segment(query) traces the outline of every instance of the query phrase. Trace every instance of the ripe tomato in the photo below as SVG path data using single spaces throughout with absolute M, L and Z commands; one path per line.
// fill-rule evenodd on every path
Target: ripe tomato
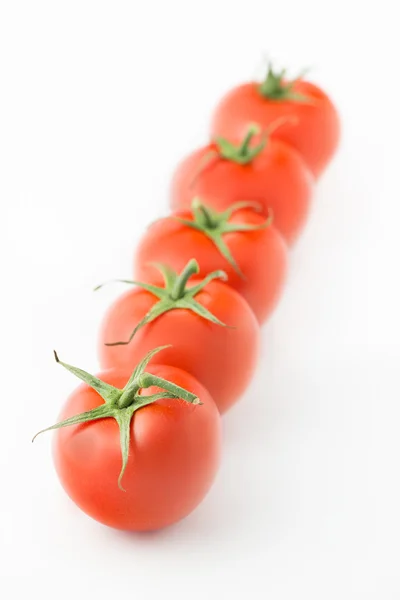
M 204 275 L 219 268 L 224 270 L 228 276 L 228 285 L 234 288 L 246 299 L 260 323 L 264 322 L 276 305 L 283 289 L 287 268 L 287 247 L 281 235 L 274 226 L 246 202 L 232 205 L 226 212 L 219 213 L 194 200 L 191 212 L 174 212 L 171 217 L 160 220 L 150 226 L 140 241 L 135 257 L 134 279 L 146 281 L 151 277 L 154 268 L 151 263 L 164 261 L 167 265 L 177 271 L 181 270 L 192 256 L 196 256 L 200 269 L 200 274 Z
M 163 362 L 181 368 L 195 376 L 209 391 L 221 413 L 225 412 L 243 393 L 250 380 L 256 365 L 259 347 L 259 328 L 255 315 L 243 297 L 229 286 L 219 281 L 209 279 L 222 273 L 212 274 L 203 281 L 196 279 L 188 282 L 189 277 L 200 270 L 196 261 L 191 261 L 179 277 L 169 269 L 164 268 L 165 286 L 155 287 L 162 282 L 156 270 L 149 275 L 146 289 L 135 288 L 122 295 L 110 308 L 102 324 L 99 342 L 99 359 L 103 369 L 115 367 L 129 370 L 139 359 L 142 354 L 157 346 L 172 344 L 163 354 Z
M 146 386 L 125 394 L 125 402 L 134 402 L 120 408 L 116 399 L 130 378 L 132 372 L 115 369 L 99 374 L 99 380 L 82 371 L 78 372 L 68 365 L 63 365 L 87 382 L 77 388 L 67 400 L 60 417 L 71 421 L 58 423 L 53 447 L 56 469 L 64 489 L 75 503 L 87 514 L 101 523 L 119 529 L 137 531 L 155 530 L 171 524 L 185 517 L 199 504 L 211 486 L 219 465 L 221 440 L 220 419 L 216 406 L 208 392 L 193 376 L 177 368 L 163 365 L 149 366 L 145 370 Z M 181 390 L 187 401 L 167 392 L 163 393 L 165 380 L 172 389 Z M 203 405 L 191 405 L 196 396 Z M 97 414 L 108 409 L 103 418 Z M 123 477 L 120 468 L 124 462 Z M 157 384 L 152 386 L 152 377 Z
M 299 152 L 315 177 L 320 175 L 331 159 L 338 145 L 340 130 L 339 116 L 332 102 L 324 91 L 312 83 L 299 79 L 292 81 L 284 80 L 284 72 L 276 74 L 270 68 L 264 82 L 260 84 L 253 82 L 241 85 L 233 89 L 221 100 L 214 113 L 211 126 L 211 137 L 222 136 L 232 140 L 240 140 L 246 132 L 249 123 L 256 122 L 264 129 L 281 117 L 295 117 L 296 121 L 284 124 L 272 134 L 272 137 L 288 144 Z
M 312 187 L 312 176 L 298 153 L 288 145 L 271 137 L 264 139 L 256 146 L 250 146 L 251 139 L 259 132 L 256 127 L 250 126 L 241 144 L 236 146 L 223 139 L 217 139 L 212 143 L 195 151 L 183 160 L 177 168 L 173 177 L 170 198 L 171 208 L 176 211 L 189 209 L 194 196 L 198 196 L 208 205 L 218 210 L 225 210 L 238 201 L 251 200 L 259 202 L 266 216 L 271 209 L 274 219 L 274 226 L 278 229 L 289 244 L 293 243 L 305 224 L 310 206 Z

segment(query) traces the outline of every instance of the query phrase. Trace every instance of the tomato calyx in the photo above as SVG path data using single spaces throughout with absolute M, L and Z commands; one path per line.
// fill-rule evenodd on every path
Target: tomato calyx
M 252 209 L 257 212 L 261 212 L 261 206 L 258 202 L 250 201 L 243 201 L 234 203 L 225 211 L 219 212 L 201 202 L 199 198 L 194 198 L 192 202 L 192 210 L 193 220 L 183 218 L 176 216 L 171 218 L 185 225 L 201 232 L 209 238 L 219 251 L 222 256 L 228 261 L 238 275 L 244 279 L 245 277 L 224 240 L 224 236 L 229 233 L 246 232 L 261 230 L 266 228 L 271 225 L 273 219 L 272 212 L 262 224 L 234 223 L 229 222 L 232 215 L 236 212 L 242 209 Z
M 270 133 L 270 128 L 266 129 L 261 135 L 261 139 L 258 145 L 251 147 L 250 144 L 254 136 L 260 134 L 260 127 L 256 124 L 251 124 L 243 139 L 239 145 L 234 144 L 225 138 L 219 136 L 214 139 L 209 150 L 203 155 L 195 174 L 189 185 L 191 189 L 199 178 L 207 168 L 215 165 L 220 161 L 229 161 L 241 165 L 245 165 L 251 163 L 262 151 L 265 147 Z
M 189 185 L 191 189 L 199 178 L 208 167 L 213 167 L 220 161 L 229 161 L 244 166 L 249 164 L 263 151 L 267 144 L 270 136 L 275 130 L 285 124 L 296 124 L 298 121 L 297 117 L 290 115 L 284 115 L 275 120 L 266 128 L 263 131 L 258 124 L 250 124 L 241 144 L 237 145 L 222 137 L 217 137 L 213 140 L 213 144 L 208 152 L 203 155 L 195 174 Z M 251 142 L 254 136 L 258 136 L 259 143 L 251 147 Z
M 138 409 L 162 399 L 181 399 L 191 404 L 198 405 L 202 404 L 197 396 L 189 391 L 169 381 L 163 379 L 145 371 L 148 364 L 154 355 L 171 346 L 161 346 L 149 352 L 135 368 L 129 380 L 123 389 L 117 388 L 78 368 L 60 361 L 56 352 L 54 351 L 56 361 L 73 374 L 83 381 L 98 393 L 105 403 L 93 409 L 66 419 L 38 432 L 34 437 L 32 441 L 40 434 L 44 432 L 68 426 L 86 423 L 105 418 L 115 418 L 120 430 L 120 441 L 122 460 L 122 465 L 118 480 L 118 486 L 123 492 L 122 480 L 128 461 L 129 453 L 131 421 L 134 414 Z M 148 396 L 140 395 L 141 390 L 152 386 L 165 390 Z
M 268 139 L 269 131 L 267 130 L 261 133 L 260 142 L 255 146 L 251 146 L 252 139 L 261 132 L 260 127 L 256 124 L 251 124 L 248 129 L 243 139 L 239 145 L 234 144 L 222 137 L 216 137 L 214 141 L 217 153 L 219 158 L 237 163 L 238 164 L 245 165 L 252 162 L 262 151 L 264 149 Z
M 109 346 L 116 346 L 129 344 L 138 330 L 142 328 L 145 324 L 150 323 L 163 314 L 171 310 L 178 309 L 183 309 L 191 311 L 203 318 L 215 324 L 226 327 L 230 327 L 222 322 L 205 307 L 195 300 L 195 296 L 209 284 L 212 280 L 219 279 L 224 281 L 228 280 L 225 272 L 221 270 L 217 270 L 208 274 L 205 278 L 196 285 L 190 287 L 187 286 L 189 279 L 200 271 L 199 264 L 195 259 L 191 259 L 180 274 L 177 273 L 172 269 L 166 265 L 159 263 L 152 263 L 152 266 L 160 271 L 164 280 L 164 287 L 154 285 L 143 282 L 128 280 L 113 280 L 138 286 L 156 296 L 159 300 L 148 312 L 133 330 L 128 340 L 122 341 L 109 342 L 104 345 Z M 96 287 L 95 290 L 100 289 L 105 283 Z
M 277 101 L 290 101 L 302 103 L 309 103 L 313 100 L 306 95 L 296 92 L 294 88 L 296 83 L 304 76 L 305 72 L 302 72 L 299 76 L 292 80 L 285 79 L 286 69 L 275 72 L 271 63 L 270 63 L 268 67 L 267 75 L 262 83 L 258 87 L 259 92 L 265 99 Z

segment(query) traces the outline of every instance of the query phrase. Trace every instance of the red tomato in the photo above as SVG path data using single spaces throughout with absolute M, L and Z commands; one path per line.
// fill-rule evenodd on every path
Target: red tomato
M 87 514 L 101 523 L 118 529 L 138 531 L 155 530 L 171 524 L 185 517 L 199 504 L 211 486 L 219 465 L 221 440 L 219 413 L 209 393 L 193 376 L 175 367 L 161 365 L 146 367 L 146 377 L 156 377 L 190 391 L 204 404 L 196 406 L 178 398 L 162 398 L 145 405 L 149 397 L 164 390 L 156 385 L 137 390 L 134 402 L 144 403 L 133 411 L 133 404 L 122 408 L 115 406 L 111 417 L 101 418 L 93 415 L 112 403 L 112 395 L 105 401 L 87 382 L 80 386 L 69 397 L 62 412 L 62 419 L 75 418 L 76 424 L 60 423 L 54 439 L 54 454 L 56 469 L 63 487 L 75 503 Z M 130 378 L 131 372 L 113 369 L 100 374 L 100 386 L 112 385 L 119 393 Z M 121 453 L 125 452 L 126 464 L 122 478 L 123 490 L 118 485 L 122 463 Z M 126 428 L 120 425 L 118 419 L 122 419 L 127 415 Z M 95 410 L 91 418 L 81 414 Z M 81 372 L 88 377 L 99 382 L 96 378 Z
M 147 281 L 151 278 L 154 268 L 150 263 L 163 262 L 177 271 L 181 271 L 191 257 L 195 255 L 200 267 L 200 274 L 204 275 L 217 269 L 222 269 L 228 274 L 228 285 L 234 288 L 246 299 L 260 323 L 264 322 L 274 308 L 282 292 L 287 270 L 287 249 L 283 238 L 273 225 L 266 226 L 266 219 L 249 206 L 241 208 L 242 204 L 226 213 L 217 213 L 196 202 L 191 212 L 175 212 L 171 217 L 157 221 L 149 227 L 138 246 L 135 257 L 134 278 L 138 280 Z
M 167 303 L 174 302 L 177 307 L 167 311 L 139 328 L 129 343 L 132 332 L 151 310 L 157 312 L 160 301 L 158 297 L 149 291 L 136 288 L 125 293 L 113 304 L 106 315 L 101 329 L 99 343 L 99 359 L 103 369 L 114 367 L 130 370 L 143 354 L 155 347 L 167 344 L 173 345 L 163 353 L 163 363 L 181 368 L 195 376 L 209 391 L 222 414 L 241 396 L 248 384 L 256 365 L 259 347 L 259 328 L 255 315 L 243 297 L 229 286 L 219 281 L 210 281 L 195 297 L 198 311 L 209 311 L 220 322 L 213 322 L 187 307 L 187 294 L 202 282 L 194 279 L 186 285 L 184 295 L 174 301 L 172 292 L 167 292 Z M 148 283 L 155 285 L 162 283 L 156 269 L 147 279 Z M 124 340 L 125 345 L 106 345 Z
M 299 152 L 316 178 L 320 175 L 331 159 L 338 145 L 340 130 L 339 116 L 332 102 L 325 92 L 315 85 L 301 79 L 290 82 L 283 79 L 283 73 L 276 75 L 270 70 L 263 84 L 252 82 L 241 85 L 233 89 L 221 100 L 214 113 L 211 126 L 211 138 L 221 136 L 233 140 L 241 140 L 251 122 L 258 123 L 262 129 L 266 128 L 280 117 L 294 117 L 298 121 L 285 123 L 273 133 L 272 137 L 288 144 Z
M 241 147 L 248 143 L 255 130 L 250 128 L 241 145 L 236 148 L 231 144 L 231 153 L 224 155 L 224 147 L 229 144 L 224 140 L 220 144 L 212 143 L 193 152 L 179 164 L 172 180 L 170 204 L 173 210 L 178 211 L 190 208 L 193 197 L 198 196 L 206 204 L 220 211 L 239 201 L 252 200 L 260 203 L 266 216 L 272 210 L 275 226 L 281 233 L 289 244 L 293 243 L 304 226 L 309 212 L 312 190 L 312 177 L 299 154 L 291 147 L 278 140 L 271 138 L 257 148 L 247 147 L 244 162 L 240 162 Z

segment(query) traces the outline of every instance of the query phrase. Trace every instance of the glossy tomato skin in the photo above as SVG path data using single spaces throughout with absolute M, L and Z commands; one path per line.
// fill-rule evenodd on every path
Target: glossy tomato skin
M 280 101 L 264 98 L 259 91 L 259 84 L 249 83 L 241 85 L 233 89 L 221 100 L 214 113 L 211 126 L 211 137 L 221 136 L 233 140 L 241 140 L 248 129 L 249 123 L 257 123 L 263 130 L 279 118 L 286 116 L 296 118 L 298 123 L 288 123 L 280 126 L 273 132 L 272 137 L 288 144 L 299 152 L 315 177 L 319 177 L 333 156 L 338 144 L 340 135 L 340 123 L 338 114 L 335 107 L 330 99 L 323 90 L 311 83 L 303 80 L 298 80 L 292 90 L 311 99 L 309 103 L 284 100 Z
M 237 401 L 249 383 L 256 365 L 259 348 L 259 326 L 252 310 L 242 296 L 227 285 L 218 281 L 212 281 L 205 289 L 197 294 L 195 299 L 225 324 L 232 327 L 224 327 L 210 322 L 187 309 L 175 309 L 163 314 L 153 321 L 140 328 L 128 345 L 106 346 L 105 343 L 128 340 L 132 331 L 157 301 L 154 295 L 138 288 L 130 290 L 120 297 L 110 308 L 104 319 L 100 332 L 99 347 L 99 359 L 103 369 L 114 367 L 131 370 L 147 352 L 158 346 L 170 344 L 171 348 L 164 349 L 162 359 L 164 363 L 180 368 L 190 373 L 207 388 L 222 414 Z M 148 278 L 148 283 L 162 284 L 156 272 L 154 278 Z M 188 286 L 195 285 L 201 280 L 193 279 Z
M 114 419 L 105 419 L 59 429 L 55 433 L 53 448 L 57 473 L 64 488 L 73 501 L 87 514 L 98 521 L 112 528 L 135 531 L 148 531 L 162 528 L 187 516 L 201 501 L 211 486 L 219 466 L 221 443 L 220 417 L 215 404 L 206 389 L 192 376 L 179 369 L 168 366 L 148 366 L 146 371 L 173 382 L 196 394 L 204 405 L 193 405 L 181 400 L 160 400 L 136 411 L 131 422 L 131 437 L 128 463 L 122 482 L 125 492 L 118 487 L 118 479 L 121 467 L 121 455 L 119 429 Z M 103 403 L 101 397 L 85 384 L 78 387 L 68 399 L 61 415 L 63 419 L 93 408 Z M 130 371 L 110 370 L 99 375 L 101 379 L 121 389 L 128 382 Z M 146 396 L 161 390 L 153 387 L 142 391 Z
M 312 176 L 299 154 L 289 146 L 278 140 L 270 139 L 261 153 L 250 163 L 243 165 L 223 159 L 213 160 L 203 168 L 206 158 L 215 148 L 214 144 L 198 149 L 183 160 L 178 166 L 172 180 L 170 199 L 171 208 L 176 211 L 189 209 L 194 197 L 199 197 L 202 202 L 221 211 L 229 207 L 236 202 L 246 200 L 254 200 L 259 202 L 265 216 L 272 209 L 275 226 L 283 236 L 288 244 L 293 244 L 305 225 L 310 208 L 313 184 Z
M 264 323 L 275 307 L 283 290 L 287 269 L 287 246 L 281 235 L 273 225 L 254 231 L 227 233 L 223 238 L 241 271 L 243 276 L 239 274 L 220 252 L 212 241 L 204 233 L 179 222 L 173 218 L 166 218 L 151 225 L 142 238 L 135 253 L 134 279 L 138 281 L 147 281 L 154 270 L 150 263 L 163 262 L 179 273 L 192 257 L 196 257 L 200 267 L 200 275 L 205 276 L 212 271 L 223 269 L 228 275 L 227 283 L 242 295 L 250 305 L 260 323 Z M 259 225 L 265 223 L 265 217 L 249 209 L 243 209 L 233 214 L 228 223 Z M 191 212 L 173 213 L 172 217 L 179 217 L 189 220 L 194 220 Z

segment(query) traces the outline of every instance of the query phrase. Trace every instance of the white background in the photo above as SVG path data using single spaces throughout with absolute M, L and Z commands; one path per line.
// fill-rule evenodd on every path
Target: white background
M 80 597 L 90 588 L 98 597 L 171 598 L 269 598 L 273 600 L 388 600 L 400 598 L 400 475 L 400 315 L 399 270 L 400 236 L 398 35 L 393 0 L 376 3 L 352 0 L 246 1 L 158 2 L 3 0 L 0 10 L 0 176 L 2 285 L 1 310 L 0 594 L 10 583 L 7 599 L 25 585 L 30 597 Z M 52 361 L 53 346 L 66 361 L 96 372 L 96 333 L 103 311 L 122 289 L 113 287 L 94 295 L 92 286 L 111 277 L 130 277 L 134 246 L 147 223 L 166 212 L 168 181 L 178 159 L 206 140 L 209 117 L 216 102 L 230 86 L 262 74 L 265 53 L 296 72 L 311 66 L 311 78 L 330 93 L 342 113 L 343 137 L 339 153 L 316 188 L 314 210 L 307 229 L 291 256 L 291 272 L 284 299 L 263 332 L 262 358 L 254 382 L 241 402 L 224 419 L 224 457 L 218 480 L 204 503 L 187 520 L 157 534 L 135 536 L 112 531 L 85 517 L 66 497 L 56 479 L 47 435 L 30 444 L 34 432 L 54 421 L 64 400 L 77 383 Z

